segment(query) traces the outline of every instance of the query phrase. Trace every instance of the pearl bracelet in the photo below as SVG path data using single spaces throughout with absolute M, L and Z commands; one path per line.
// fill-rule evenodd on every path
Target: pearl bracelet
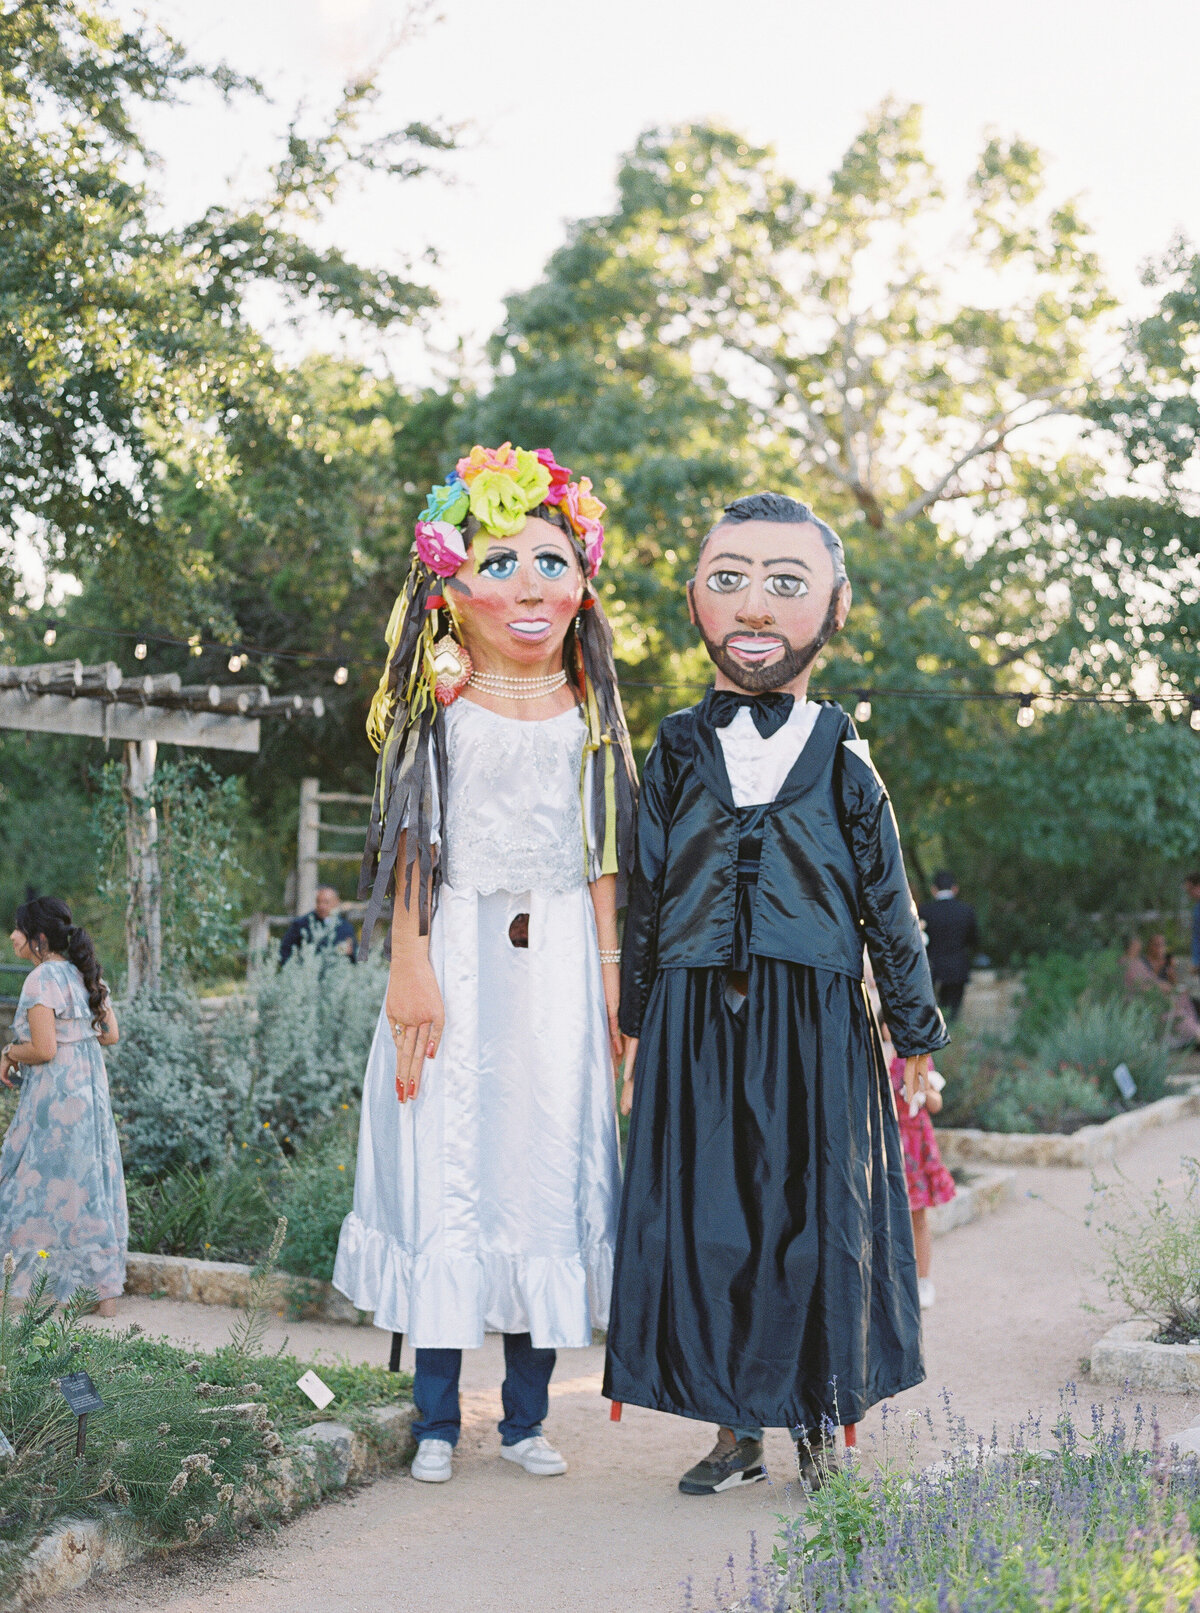
M 599 954 L 602 964 L 619 964 L 621 961 L 621 950 L 618 948 L 609 950 L 601 949 Z

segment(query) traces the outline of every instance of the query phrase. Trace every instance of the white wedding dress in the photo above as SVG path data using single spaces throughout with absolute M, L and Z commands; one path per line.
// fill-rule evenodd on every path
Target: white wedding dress
M 535 1348 L 583 1347 L 607 1323 L 619 1178 L 613 1080 L 597 935 L 589 888 L 581 789 L 585 724 L 576 710 L 540 722 L 511 719 L 459 698 L 443 714 L 448 779 L 441 809 L 442 886 L 430 933 L 430 957 L 444 1000 L 446 1020 L 438 1055 L 425 1066 L 418 1098 L 401 1106 L 396 1097 L 394 1041 L 382 1011 L 366 1071 L 353 1210 L 343 1223 L 333 1278 L 335 1286 L 384 1329 L 403 1332 L 415 1348 L 477 1348 L 485 1332 L 530 1333 Z M 528 948 L 512 945 L 509 924 L 528 913 Z

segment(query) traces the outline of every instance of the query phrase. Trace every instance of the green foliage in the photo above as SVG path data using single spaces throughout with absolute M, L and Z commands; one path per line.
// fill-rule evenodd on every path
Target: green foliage
M 1113 947 L 1098 952 L 1070 953 L 1059 951 L 1030 956 L 1023 968 L 1020 1010 L 1015 1039 L 1018 1046 L 1030 1051 L 1042 1036 L 1056 1027 L 1085 996 L 1102 999 L 1121 991 L 1121 956 L 1119 948 Z
M 260 1347 L 269 1323 L 268 1309 L 273 1293 L 273 1278 L 287 1230 L 287 1219 L 281 1216 L 277 1220 L 270 1244 L 263 1258 L 256 1265 L 250 1279 L 246 1305 L 240 1310 L 230 1332 L 230 1352 L 235 1362 L 242 1366 Z
M 157 767 L 145 795 L 132 803 L 133 810 L 156 818 L 164 971 L 177 980 L 204 976 L 244 948 L 238 896 L 251 876 L 235 854 L 239 821 L 244 804 L 240 780 L 231 777 L 221 780 L 207 763 L 191 755 Z M 94 825 L 100 870 L 98 890 L 103 902 L 124 907 L 127 897 L 126 854 L 126 804 L 120 764 L 110 763 L 101 770 L 94 808 Z
M 306 949 L 280 970 L 267 968 L 252 981 L 249 999 L 233 999 L 208 1009 L 183 990 L 140 996 L 122 1010 L 122 1039 L 108 1054 L 109 1073 L 127 1177 L 152 1182 L 179 1166 L 205 1173 L 203 1182 L 177 1177 L 170 1202 L 164 1192 L 147 1201 L 147 1228 L 162 1214 L 165 1224 L 202 1226 L 228 1193 L 232 1202 L 246 1204 L 249 1189 L 229 1163 L 230 1149 L 256 1169 L 275 1169 L 279 1153 L 297 1145 L 305 1132 L 357 1102 L 377 1017 L 385 993 L 387 965 L 378 955 L 357 966 L 340 954 Z
M 1110 1295 L 1119 1300 L 1131 1316 L 1150 1320 L 1159 1327 L 1161 1342 L 1190 1342 L 1200 1336 L 1200 1161 L 1186 1157 L 1181 1160 L 1184 1188 L 1182 1198 L 1160 1179 L 1149 1195 L 1138 1192 L 1123 1176 L 1114 1184 L 1094 1180 L 1089 1216 L 1103 1251 L 1102 1275 Z
M 1002 1055 L 978 1062 L 963 1098 L 943 1111 L 943 1124 L 976 1126 L 984 1130 L 1015 1133 L 1070 1132 L 1082 1126 L 1109 1118 L 1116 1110 L 1115 1096 L 1102 1091 L 1095 1080 L 1068 1066 L 1052 1069 L 1027 1064 Z
M 1084 1000 L 1058 1024 L 1049 1028 L 1040 1042 L 1035 1056 L 1048 1070 L 1075 1070 L 1095 1082 L 1101 1091 L 1111 1090 L 1111 1075 L 1117 1063 L 1126 1062 L 1137 1085 L 1137 1100 L 1146 1104 L 1164 1096 L 1169 1059 L 1158 1016 L 1148 1002 L 1116 995 L 1101 1000 Z
M 258 1148 L 233 1148 L 214 1166 L 199 1169 L 187 1164 L 149 1179 L 129 1178 L 130 1245 L 142 1251 L 206 1259 L 254 1262 L 280 1215 L 289 1227 L 277 1261 L 282 1269 L 298 1276 L 330 1280 L 342 1221 L 352 1206 L 358 1118 L 358 1107 L 345 1104 L 331 1121 L 319 1125 L 287 1152 L 265 1143 Z
M 211 1532 L 233 1533 L 237 1508 L 256 1510 L 251 1479 L 278 1441 L 267 1413 L 254 1421 L 230 1409 L 239 1396 L 236 1387 L 217 1388 L 185 1370 L 183 1351 L 173 1360 L 149 1359 L 135 1331 L 111 1333 L 81 1327 L 80 1318 L 96 1297 L 81 1290 L 61 1312 L 43 1298 L 49 1273 L 41 1273 L 24 1305 L 14 1314 L 6 1272 L 0 1311 L 0 1423 L 18 1453 L 0 1468 L 0 1587 L 9 1582 L 21 1566 L 21 1554 L 59 1517 L 118 1513 L 148 1526 L 164 1540 L 196 1539 Z M 77 1370 L 88 1370 L 106 1406 L 90 1417 L 84 1459 L 74 1456 L 76 1421 L 58 1392 L 56 1378 Z

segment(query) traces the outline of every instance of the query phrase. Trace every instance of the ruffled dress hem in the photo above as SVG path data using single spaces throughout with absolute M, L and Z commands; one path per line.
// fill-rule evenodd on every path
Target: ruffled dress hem
M 591 1345 L 593 1330 L 607 1327 L 614 1249 L 606 1242 L 583 1248 L 579 1255 L 554 1256 L 508 1255 L 497 1252 L 418 1254 L 352 1212 L 343 1221 L 332 1284 L 360 1310 L 374 1311 L 374 1326 L 404 1334 L 414 1348 L 479 1348 L 486 1333 L 529 1333 L 535 1349 L 583 1348 Z

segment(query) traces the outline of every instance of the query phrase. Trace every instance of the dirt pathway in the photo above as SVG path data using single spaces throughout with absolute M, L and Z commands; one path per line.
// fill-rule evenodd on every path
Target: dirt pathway
M 769 1551 L 778 1513 L 789 1511 L 790 1440 L 782 1431 L 768 1434 L 767 1456 L 775 1481 L 710 1499 L 680 1496 L 676 1476 L 708 1447 L 708 1428 L 631 1408 L 615 1427 L 600 1396 L 601 1349 L 561 1354 L 547 1429 L 572 1463 L 566 1477 L 533 1480 L 496 1456 L 501 1356 L 498 1339 L 464 1360 L 464 1431 L 452 1484 L 429 1487 L 397 1475 L 318 1509 L 273 1535 L 199 1553 L 181 1553 L 44 1605 L 46 1613 L 204 1613 L 239 1610 L 267 1613 L 671 1613 L 728 1605 L 730 1558 L 744 1566 L 753 1545 Z M 1096 1251 L 1083 1219 L 1090 1188 L 1087 1171 L 1021 1171 L 1017 1199 L 990 1218 L 952 1233 L 934 1244 L 938 1303 L 926 1319 L 927 1383 L 892 1402 L 900 1412 L 938 1405 L 943 1388 L 975 1429 L 1005 1428 L 1032 1410 L 1055 1416 L 1064 1385 L 1077 1382 L 1082 1408 L 1115 1398 L 1082 1378 L 1079 1364 L 1111 1318 L 1091 1270 Z M 227 1337 L 228 1312 L 160 1301 L 123 1300 L 119 1320 L 200 1345 Z M 1178 1178 L 1181 1154 L 1200 1154 L 1200 1119 L 1144 1135 L 1120 1160 L 1124 1173 L 1140 1186 Z M 296 1353 L 385 1360 L 387 1337 L 374 1330 L 299 1323 L 285 1329 Z M 1158 1397 L 1157 1412 L 1167 1434 L 1200 1416 L 1200 1398 Z M 863 1441 L 879 1436 L 879 1410 L 862 1426 Z

